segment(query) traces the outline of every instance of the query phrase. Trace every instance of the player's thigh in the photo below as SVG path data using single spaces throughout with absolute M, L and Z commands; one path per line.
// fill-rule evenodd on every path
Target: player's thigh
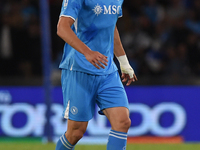
M 111 124 L 117 124 L 117 123 L 122 121 L 123 120 L 129 119 L 129 110 L 125 107 L 114 107 L 112 108 L 108 108 L 103 110 L 104 113 L 109 120 Z
M 123 132 L 127 132 L 128 129 L 131 123 L 129 116 L 129 110 L 125 107 L 115 107 L 111 108 L 108 108 L 103 110 L 103 112 L 106 116 L 110 122 L 111 125 L 113 130 L 115 130 Z
M 96 77 L 92 75 L 89 75 L 85 73 L 81 72 L 66 70 L 62 70 L 62 85 L 63 99 L 64 107 L 63 116 L 64 118 L 76 121 L 88 121 L 92 118 L 94 114 L 95 105 L 96 83 L 95 85 L 96 79 Z

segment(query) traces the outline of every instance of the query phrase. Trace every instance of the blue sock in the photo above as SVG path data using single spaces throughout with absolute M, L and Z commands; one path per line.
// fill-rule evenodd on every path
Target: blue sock
M 56 149 L 54 150 L 74 150 L 74 145 L 71 145 L 66 138 L 65 135 L 62 135 L 58 141 L 56 147 Z
M 124 132 L 120 132 L 112 130 L 111 130 L 109 134 L 109 136 L 107 146 L 107 150 L 126 150 L 127 135 L 128 134 Z

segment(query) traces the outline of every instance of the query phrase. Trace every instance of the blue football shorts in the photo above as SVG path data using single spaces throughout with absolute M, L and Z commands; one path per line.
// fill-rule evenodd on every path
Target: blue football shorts
M 63 99 L 64 107 L 63 116 L 64 118 L 76 121 L 89 121 L 94 116 L 95 110 L 95 104 L 97 104 L 100 109 L 101 114 L 103 109 L 114 107 L 125 107 L 129 109 L 129 106 L 127 96 L 124 88 L 118 73 L 117 71 L 111 74 L 103 75 L 95 75 L 84 73 L 85 72 L 74 71 L 63 69 L 62 72 L 61 82 L 62 84 Z

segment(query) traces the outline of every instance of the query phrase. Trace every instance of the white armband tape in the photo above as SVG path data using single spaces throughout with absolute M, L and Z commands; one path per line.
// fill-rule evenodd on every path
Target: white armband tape
M 134 71 L 130 65 L 126 55 L 121 56 L 117 57 L 118 61 L 119 61 L 120 65 L 121 72 L 129 75 L 131 79 L 132 78 L 133 78 Z
M 118 61 L 119 61 L 120 65 L 129 65 L 129 63 L 126 55 L 121 56 L 117 57 Z

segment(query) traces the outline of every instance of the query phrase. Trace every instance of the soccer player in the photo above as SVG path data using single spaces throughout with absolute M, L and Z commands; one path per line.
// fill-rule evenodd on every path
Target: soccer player
M 117 68 L 113 61 L 114 54 L 116 56 L 120 64 L 122 75 L 122 81 L 128 83 L 125 85 L 130 85 L 132 81 L 136 81 L 137 78 L 127 59 L 125 52 L 122 46 L 116 24 L 118 18 L 122 16 L 122 6 L 123 0 L 63 0 L 61 12 L 58 23 L 57 33 L 65 42 L 63 57 L 59 67 L 62 69 L 62 77 L 61 77 L 63 97 L 64 106 L 64 110 L 63 114 L 64 118 L 68 119 L 68 125 L 67 130 L 60 138 L 56 146 L 56 150 L 72 150 L 77 142 L 81 139 L 86 130 L 89 120 L 93 118 L 96 103 L 100 109 L 99 113 L 105 115 L 110 122 L 111 126 L 111 132 L 110 130 L 107 146 L 107 150 L 126 150 L 127 132 L 131 124 L 129 116 L 128 102 L 126 94 L 118 73 Z

